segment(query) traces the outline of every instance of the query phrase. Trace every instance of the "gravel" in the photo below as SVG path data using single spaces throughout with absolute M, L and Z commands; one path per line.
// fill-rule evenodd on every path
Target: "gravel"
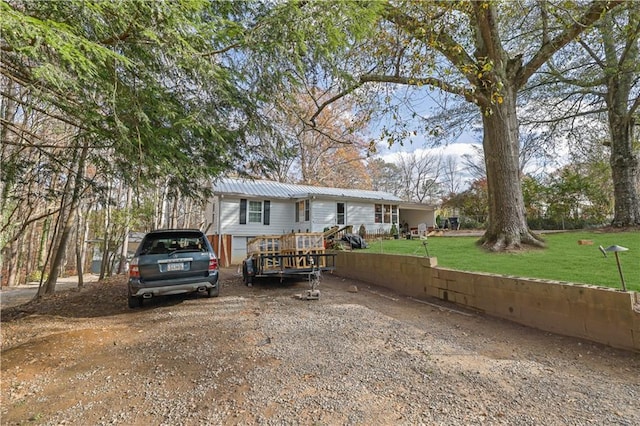
M 277 425 L 361 425 L 382 424 L 405 425 L 516 425 L 640 425 L 640 355 L 518 326 L 475 313 L 452 310 L 450 306 L 427 305 L 368 285 L 326 275 L 322 279 L 320 300 L 308 301 L 294 297 L 306 288 L 304 283 L 259 282 L 251 288 L 244 287 L 235 271 L 225 269 L 220 297 L 177 296 L 150 302 L 144 309 L 127 310 L 124 279 L 89 285 L 84 289 L 2 312 L 2 424 L 97 425 L 155 424 L 160 425 L 238 424 Z M 87 304 L 81 310 L 64 308 L 82 304 Z M 360 290 L 354 293 L 347 291 L 354 284 Z

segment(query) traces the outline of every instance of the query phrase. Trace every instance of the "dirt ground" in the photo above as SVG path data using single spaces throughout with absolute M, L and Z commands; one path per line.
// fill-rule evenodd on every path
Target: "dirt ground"
M 145 301 L 143 309 L 127 309 L 125 277 L 119 276 L 78 289 L 61 291 L 40 301 L 2 309 L 1 421 L 2 425 L 27 424 L 522 424 L 640 424 L 640 355 L 516 325 L 433 301 L 419 301 L 362 283 L 328 275 L 323 276 L 320 301 L 305 301 L 295 298 L 307 288 L 306 282 L 259 282 L 250 288 L 243 285 L 235 269 L 222 269 L 220 297 L 210 299 L 200 295 L 182 295 Z

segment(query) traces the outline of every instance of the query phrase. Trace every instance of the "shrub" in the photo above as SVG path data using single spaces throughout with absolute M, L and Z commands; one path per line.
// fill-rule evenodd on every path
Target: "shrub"
M 42 271 L 38 270 L 36 270 L 31 272 L 29 278 L 28 276 L 28 281 L 31 282 L 39 282 L 41 279 L 46 280 L 48 276 L 48 274 L 45 274 L 43 278 L 42 273 Z
M 485 225 L 481 223 L 475 219 L 468 217 L 462 217 L 460 220 L 460 229 L 483 229 Z

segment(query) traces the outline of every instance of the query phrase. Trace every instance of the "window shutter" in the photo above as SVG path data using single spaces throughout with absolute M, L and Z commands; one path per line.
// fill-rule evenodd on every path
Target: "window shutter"
M 269 225 L 270 223 L 270 201 L 266 200 L 263 204 L 264 213 L 263 216 L 263 224 L 265 225 Z
M 240 210 L 239 223 L 242 224 L 246 224 L 247 212 L 247 200 L 245 199 L 241 199 L 240 202 Z
M 299 204 L 297 201 L 294 206 L 295 206 L 295 222 L 300 222 L 300 217 Z

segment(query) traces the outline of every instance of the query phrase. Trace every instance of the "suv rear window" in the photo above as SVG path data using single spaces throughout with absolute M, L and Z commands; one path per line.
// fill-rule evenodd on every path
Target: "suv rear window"
M 208 247 L 204 239 L 203 234 L 191 232 L 170 232 L 165 233 L 160 233 L 148 234 L 142 243 L 139 250 L 139 255 L 156 254 L 164 254 L 176 252 L 208 252 Z

